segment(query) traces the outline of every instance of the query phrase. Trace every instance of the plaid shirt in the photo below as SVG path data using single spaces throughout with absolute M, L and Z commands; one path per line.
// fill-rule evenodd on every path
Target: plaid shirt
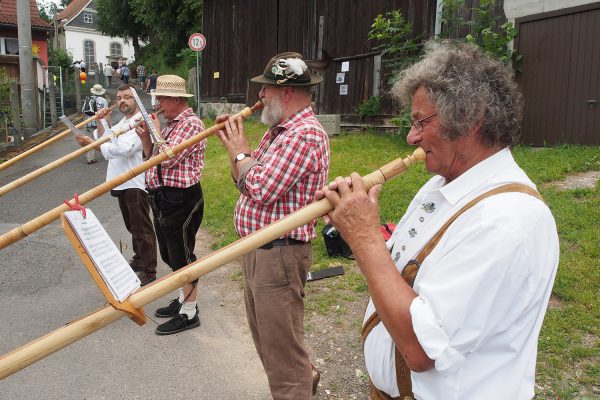
M 143 65 L 139 65 L 137 68 L 137 73 L 139 77 L 146 76 L 146 69 Z
M 251 154 L 258 163 L 249 169 L 245 175 L 240 177 L 243 186 L 235 210 L 234 221 L 237 232 L 242 237 L 284 217 L 305 206 L 312 201 L 316 190 L 324 186 L 328 175 L 330 155 L 328 137 L 315 115 L 311 107 L 307 107 L 266 132 L 257 149 Z M 315 225 L 317 221 L 313 221 L 289 232 L 286 237 L 308 242 L 316 237 Z
M 161 163 L 161 173 L 164 185 L 170 187 L 186 188 L 199 182 L 204 164 L 204 154 L 206 146 L 206 138 L 171 158 Z M 193 112 L 190 107 L 173 119 L 169 121 L 160 134 L 170 148 L 188 139 L 204 130 L 204 126 L 202 122 Z M 146 173 L 146 187 L 149 189 L 157 189 L 160 185 L 158 177 L 157 166 L 150 168 Z M 159 153 L 158 146 L 153 146 L 153 157 Z

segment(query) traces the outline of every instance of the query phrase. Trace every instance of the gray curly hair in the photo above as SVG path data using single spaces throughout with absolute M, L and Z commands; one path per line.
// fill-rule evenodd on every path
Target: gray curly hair
M 491 147 L 498 145 L 514 147 L 518 139 L 522 114 L 522 96 L 515 81 L 511 70 L 500 62 L 483 53 L 479 48 L 469 44 L 448 40 L 432 40 L 425 45 L 425 53 L 423 59 L 400 73 L 399 79 L 392 89 L 392 94 L 406 105 L 410 103 L 412 96 L 420 86 L 427 89 L 429 98 L 436 107 L 441 124 L 445 129 L 443 135 L 452 140 L 467 133 L 481 122 L 480 132 L 484 143 Z

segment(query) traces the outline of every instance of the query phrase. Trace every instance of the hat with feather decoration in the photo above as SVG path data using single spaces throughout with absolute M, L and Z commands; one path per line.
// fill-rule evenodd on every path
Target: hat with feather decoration
M 318 84 L 322 81 L 322 77 L 311 73 L 301 54 L 294 52 L 286 52 L 275 55 L 268 63 L 262 75 L 256 76 L 250 80 L 256 83 L 273 85 L 278 86 L 310 86 Z

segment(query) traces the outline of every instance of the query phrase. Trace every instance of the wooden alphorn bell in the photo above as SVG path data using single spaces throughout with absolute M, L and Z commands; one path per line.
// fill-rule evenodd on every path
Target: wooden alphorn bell
M 0 164 L 0 171 L 10 166 L 16 162 L 21 160 L 38 151 L 53 143 L 70 134 L 72 130 L 68 129 L 55 136 L 20 154 Z M 81 128 L 98 118 L 95 116 L 93 116 L 74 126 L 77 128 Z M 113 109 L 115 107 L 114 105 L 109 109 Z
M 80 204 L 85 204 L 116 187 L 164 161 L 170 157 L 164 151 L 128 171 L 104 183 L 97 186 L 78 196 Z M 0 236 L 0 250 L 36 231 L 54 221 L 58 219 L 63 212 L 71 210 L 67 204 L 61 204 L 61 205 Z M 224 128 L 226 123 L 222 122 L 211 127 L 193 136 L 169 149 L 170 154 L 175 155 Z M 247 107 L 229 118 L 245 118 L 251 115 L 255 111 L 263 108 L 262 103 L 258 102 L 252 107 Z M 75 204 L 73 198 L 68 202 Z
M 232 243 L 227 246 L 188 265 L 133 293 L 127 300 L 132 306 L 138 309 L 220 267 L 300 226 L 328 213 L 334 208 L 327 199 L 322 199 L 297 211 L 292 214 Z M 85 317 L 72 322 L 67 325 L 0 357 L 0 380 L 18 371 L 117 320 L 127 314 L 110 306 L 106 306 Z M 377 184 L 381 184 L 402 173 L 418 161 L 425 160 L 425 152 L 418 147 L 412 155 L 394 160 L 362 178 L 367 189 Z
M 112 134 L 103 136 L 93 142 L 62 157 L 30 173 L 23 176 L 4 186 L 0 187 L 0 196 L 1 196 L 47 173 L 68 162 L 86 153 L 90 150 L 94 149 L 109 141 L 113 137 L 118 136 L 136 127 L 143 120 L 139 118 L 133 121 L 132 121 L 122 128 L 112 132 Z

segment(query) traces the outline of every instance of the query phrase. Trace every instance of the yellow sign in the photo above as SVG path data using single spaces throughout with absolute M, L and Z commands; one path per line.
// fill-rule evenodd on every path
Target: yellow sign
M 32 44 L 32 54 L 35 55 L 39 55 L 40 51 L 40 46 L 36 44 Z
M 219 79 L 220 75 L 220 72 L 214 72 L 213 74 L 213 78 L 215 79 Z

